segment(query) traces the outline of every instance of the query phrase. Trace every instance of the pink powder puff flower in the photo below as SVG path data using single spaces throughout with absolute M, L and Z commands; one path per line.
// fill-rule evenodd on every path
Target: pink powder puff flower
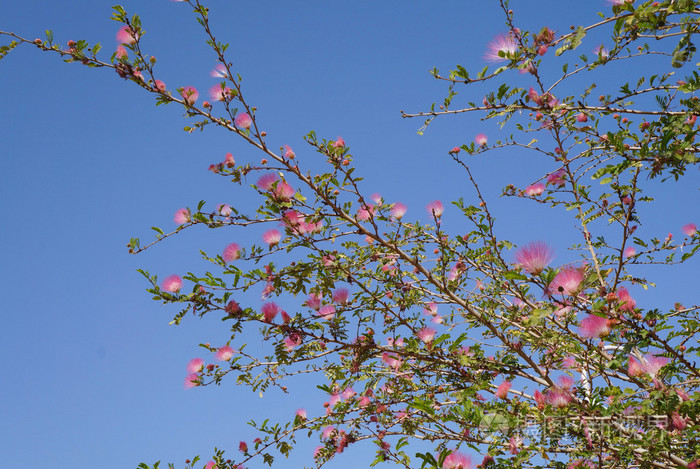
M 302 420 L 306 420 L 307 418 L 307 413 L 305 409 L 303 408 L 299 408 L 298 410 L 297 408 L 295 415 L 301 419 Z
M 471 469 L 472 465 L 471 459 L 467 456 L 455 450 L 454 450 L 444 459 L 442 467 L 444 469 Z
M 442 324 L 444 321 L 443 317 L 438 315 L 431 318 L 431 322 L 435 324 Z
M 179 91 L 184 101 L 187 106 L 194 106 L 198 98 L 198 91 L 193 87 L 184 87 Z
M 155 86 L 158 91 L 161 92 L 165 92 L 166 90 L 166 85 L 163 81 L 159 80 L 156 80 L 155 82 Z
M 594 53 L 604 60 L 608 58 L 609 54 L 609 51 L 602 44 L 593 49 L 593 53 Z
M 227 167 L 231 167 L 235 166 L 235 160 L 232 154 L 233 153 L 226 153 L 224 163 L 225 163 Z
M 484 59 L 490 62 L 496 62 L 505 60 L 509 60 L 509 56 L 513 55 L 518 51 L 518 46 L 515 40 L 511 36 L 507 36 L 503 34 L 498 34 L 488 45 L 488 50 L 484 57 Z
M 544 184 L 540 183 L 536 183 L 527 187 L 525 190 L 525 193 L 527 196 L 534 197 L 541 195 L 544 192 L 545 188 Z
M 394 218 L 399 219 L 401 219 L 405 214 L 407 210 L 407 208 L 405 204 L 399 202 L 394 204 L 391 210 L 391 214 Z
M 116 53 L 116 58 L 119 59 L 128 58 L 128 53 L 126 49 L 123 45 L 119 45 L 117 48 Z
M 369 397 L 365 396 L 362 396 L 358 401 L 358 406 L 360 407 L 364 407 L 368 406 L 371 402 Z
M 283 341 L 284 346 L 286 351 L 290 352 L 299 345 L 301 344 L 301 337 L 297 334 L 293 334 L 288 337 L 285 337 Z
M 332 146 L 335 148 L 341 148 L 346 146 L 344 139 L 340 136 L 338 136 Z
M 444 211 L 444 209 L 443 204 L 439 201 L 437 200 L 430 203 L 426 206 L 426 208 L 429 214 L 433 215 L 437 218 L 441 217 Z
M 210 72 L 210 76 L 216 78 L 226 78 L 228 77 L 228 73 L 225 66 L 220 63 L 215 65 L 214 69 Z
M 335 303 L 342 304 L 346 304 L 348 300 L 349 293 L 348 289 L 342 288 L 340 288 L 335 290 L 332 294 L 332 299 Z
M 562 294 L 568 296 L 573 296 L 578 292 L 584 279 L 584 274 L 585 272 L 583 268 L 573 268 L 569 267 L 561 270 L 555 277 L 550 284 L 548 290 L 550 294 Z
M 353 389 L 352 387 L 348 387 L 341 394 L 343 399 L 350 399 L 356 395 L 357 394 Z
M 234 350 L 229 346 L 224 346 L 219 348 L 215 355 L 216 359 L 220 361 L 230 361 L 234 354 Z
M 539 390 L 535 390 L 534 394 L 533 392 L 533 397 L 538 407 L 540 408 L 544 407 L 545 401 L 545 397 Z
M 364 206 L 359 209 L 358 210 L 357 214 L 357 218 L 360 222 L 361 221 L 369 220 L 370 218 L 374 213 L 374 206 L 371 204 L 366 205 L 368 206 Z
M 284 201 L 288 200 L 294 196 L 295 191 L 286 181 L 280 181 L 273 190 L 273 193 L 276 199 Z
M 278 181 L 278 176 L 274 173 L 267 173 L 260 176 L 257 181 L 256 185 L 259 189 L 264 191 L 268 191 L 272 189 L 274 183 Z
M 316 293 L 311 293 L 305 303 L 305 305 L 311 309 L 318 310 L 321 306 L 321 302 L 322 298 L 320 294 Z
M 204 363 L 203 359 L 199 358 L 195 358 L 189 361 L 186 368 L 189 374 L 190 373 L 197 373 L 203 370 Z
M 548 184 L 556 186 L 561 187 L 565 185 L 565 177 L 566 175 L 565 170 L 561 169 L 557 171 L 548 175 L 547 180 Z
M 508 393 L 512 386 L 511 382 L 507 381 L 505 381 L 499 385 L 496 392 L 494 393 L 495 397 L 499 398 L 504 399 L 506 398 Z
M 283 222 L 288 226 L 293 227 L 300 225 L 300 223 L 304 221 L 303 215 L 298 212 L 294 210 L 288 210 L 283 213 Z
M 678 412 L 673 412 L 672 415 L 672 424 L 675 429 L 680 431 L 685 429 L 687 426 L 687 422 L 686 418 L 682 417 Z
M 241 451 L 243 453 L 247 453 L 248 451 L 248 446 L 246 442 L 244 441 L 240 441 L 239 444 L 239 451 Z
M 509 443 L 509 452 L 514 455 L 518 454 L 523 444 L 523 437 L 520 435 L 515 435 L 510 438 Z
M 624 249 L 623 256 L 626 258 L 632 257 L 636 255 L 636 250 L 634 247 L 630 246 L 629 246 Z
M 136 43 L 137 35 L 127 26 L 122 26 L 118 31 L 116 35 L 116 39 L 119 44 L 127 44 L 132 45 Z
M 279 307 L 273 302 L 267 302 L 263 304 L 261 309 L 264 317 L 264 322 L 271 323 L 279 312 Z
M 586 114 L 582 112 L 578 114 L 577 113 L 576 118 L 577 122 L 581 123 L 589 121 L 588 120 L 588 118 Z
M 230 87 L 224 87 L 220 84 L 216 84 L 209 89 L 209 95 L 212 100 L 217 101 L 227 101 L 231 91 Z
M 457 154 L 461 151 L 460 147 L 454 147 L 449 153 L 453 154 Z
M 516 253 L 515 257 L 519 266 L 527 272 L 533 275 L 538 275 L 547 267 L 554 257 L 552 249 L 547 246 L 543 241 L 533 241 L 519 249 Z
M 335 431 L 336 433 L 336 428 L 333 426 L 327 426 L 323 429 L 322 434 L 322 438 L 325 439 L 329 438 Z
M 595 338 L 607 336 L 611 331 L 608 320 L 607 318 L 602 317 L 592 314 L 591 314 L 582 320 L 579 326 L 579 332 L 582 337 Z
M 229 205 L 225 204 L 220 204 L 218 205 L 217 206 L 217 212 L 221 215 L 225 217 L 227 217 L 231 215 L 232 211 L 231 207 Z
M 559 386 L 563 389 L 569 390 L 573 387 L 574 383 L 574 379 L 567 375 L 564 375 L 559 377 L 558 382 Z
M 487 145 L 488 141 L 487 137 L 485 134 L 481 133 L 476 135 L 475 140 L 476 145 L 480 147 L 484 147 Z
M 263 234 L 263 241 L 270 246 L 277 245 L 281 240 L 281 234 L 278 230 L 274 229 L 270 229 Z
M 250 115 L 244 112 L 237 114 L 234 120 L 234 125 L 239 128 L 246 129 L 250 129 L 252 124 L 252 119 Z
M 284 145 L 283 157 L 290 159 L 294 159 L 296 155 L 295 154 L 291 147 L 288 145 Z
M 214 461 L 211 460 L 206 464 L 204 469 L 217 469 L 217 467 Z
M 236 260 L 240 258 L 240 253 L 241 249 L 239 245 L 235 243 L 231 243 L 224 248 L 222 256 L 225 262 L 230 262 Z
M 562 408 L 568 405 L 572 401 L 572 396 L 569 392 L 564 390 L 560 388 L 556 388 L 547 390 L 546 398 L 547 402 L 551 405 L 556 408 Z
M 655 378 L 661 368 L 667 364 L 669 360 L 665 357 L 661 356 L 656 356 L 647 354 L 643 358 L 641 365 L 643 370 L 647 373 L 653 378 Z
M 628 375 L 635 377 L 640 377 L 644 375 L 644 371 L 640 362 L 634 357 L 630 356 L 628 360 Z
M 241 311 L 240 305 L 235 301 L 231 299 L 224 309 L 229 315 L 233 315 Z
M 631 296 L 626 288 L 622 287 L 622 288 L 618 289 L 617 294 L 620 304 L 619 309 L 623 311 L 633 312 L 636 307 L 636 302 Z
M 184 388 L 186 389 L 190 389 L 201 384 L 200 377 L 197 373 L 190 373 L 185 377 L 184 382 Z
M 433 340 L 435 336 L 437 331 L 434 329 L 427 327 L 423 327 L 423 328 L 419 330 L 416 334 L 417 337 L 422 341 L 427 344 L 431 343 Z
M 177 275 L 173 274 L 165 278 L 161 285 L 161 289 L 173 293 L 177 293 L 183 287 L 183 282 L 181 278 Z
M 437 314 L 437 309 L 438 307 L 436 303 L 432 302 L 427 304 L 424 307 L 424 313 L 431 316 L 436 316 Z
M 687 236 L 693 236 L 698 232 L 697 227 L 694 223 L 690 223 L 685 225 L 680 230 Z
M 324 319 L 327 320 L 332 320 L 335 315 L 335 307 L 332 305 L 326 305 L 321 307 L 318 311 L 318 315 Z
M 176 211 L 174 215 L 174 222 L 179 225 L 181 225 L 190 221 L 191 219 L 191 214 L 189 210 L 190 209 L 182 208 Z
M 370 197 L 370 198 L 375 204 L 379 205 L 383 203 L 383 197 L 378 193 L 373 193 Z

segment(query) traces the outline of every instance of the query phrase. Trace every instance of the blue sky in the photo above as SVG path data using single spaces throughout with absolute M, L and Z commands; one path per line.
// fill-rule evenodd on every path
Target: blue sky
M 201 200 L 246 206 L 252 196 L 206 170 L 230 151 L 238 161 L 256 161 L 261 157 L 231 135 L 215 129 L 187 135 L 181 109 L 173 105 L 155 107 L 152 96 L 108 70 L 92 70 L 22 46 L 0 61 L 0 94 L 4 111 L 0 115 L 0 277 L 4 291 L 0 352 L 7 366 L 0 390 L 3 465 L 7 467 L 81 467 L 122 468 L 159 460 L 181 462 L 199 452 L 206 460 L 214 445 L 236 453 L 239 440 L 252 440 L 245 422 L 254 417 L 291 415 L 301 403 L 311 409 L 318 405 L 312 391 L 289 400 L 272 393 L 262 398 L 234 385 L 185 391 L 182 386 L 187 360 L 200 355 L 197 343 L 225 341 L 226 333 L 215 319 L 185 321 L 181 327 L 167 326 L 175 311 L 152 301 L 138 267 L 163 276 L 205 268 L 197 250 L 219 251 L 231 234 L 193 229 L 139 255 L 128 255 L 125 245 L 132 235 L 148 239 L 150 225 L 173 229 L 173 211 Z M 427 221 L 424 205 L 434 199 L 451 200 L 474 195 L 446 153 L 451 147 L 470 142 L 477 133 L 497 134 L 498 126 L 469 115 L 436 120 L 422 137 L 416 133 L 422 121 L 401 118 L 399 110 L 422 111 L 445 96 L 446 86 L 427 73 L 434 66 L 446 71 L 457 63 L 479 71 L 488 40 L 505 29 L 496 0 L 477 2 L 449 1 L 432 2 L 400 1 L 210 2 L 216 37 L 231 44 L 230 57 L 242 77 L 247 100 L 259 108 L 258 118 L 276 145 L 291 144 L 300 159 L 317 157 L 303 145 L 302 135 L 313 129 L 324 139 L 342 135 L 352 150 L 367 193 L 381 192 L 387 200 L 401 200 L 409 206 L 409 214 Z M 187 5 L 162 0 L 132 1 L 122 3 L 129 13 L 140 13 L 146 32 L 141 47 L 158 58 L 158 70 L 169 88 L 196 86 L 202 94 L 216 82 L 208 76 L 215 62 Z M 499 216 L 502 236 L 521 244 L 532 239 L 551 239 L 563 261 L 576 259 L 565 250 L 572 225 L 520 200 L 495 199 L 510 181 L 523 187 L 547 170 L 528 155 L 510 149 L 476 161 L 472 167 Z M 118 24 L 110 20 L 111 2 L 95 1 L 52 2 L 29 0 L 4 5 L 0 28 L 29 37 L 42 37 L 45 29 L 53 29 L 57 43 L 81 39 L 102 43 L 105 59 L 113 51 Z M 596 10 L 607 8 L 604 2 L 520 1 L 511 2 L 524 28 L 547 26 L 564 31 L 569 25 L 596 21 Z M 673 231 L 697 215 L 698 199 L 697 190 L 674 184 L 661 198 L 667 208 L 658 230 Z M 667 305 L 669 295 L 692 303 L 688 268 L 663 280 L 649 301 Z M 351 467 L 364 450 L 354 448 L 327 467 Z M 287 463 L 293 467 L 311 464 L 310 443 Z M 464 92 L 469 99 L 480 100 L 479 89 Z M 590 50 L 597 44 L 591 40 L 582 47 Z

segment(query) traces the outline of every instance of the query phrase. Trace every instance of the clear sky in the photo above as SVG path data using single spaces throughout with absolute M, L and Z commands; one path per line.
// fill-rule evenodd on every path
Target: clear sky
M 321 411 L 317 393 L 302 387 L 291 399 L 272 392 L 263 398 L 228 381 L 224 386 L 184 391 L 185 363 L 201 353 L 197 343 L 226 341 L 226 331 L 216 319 L 188 320 L 178 327 L 167 325 L 175 311 L 151 300 L 138 268 L 165 275 L 205 269 L 197 250 L 219 251 L 232 234 L 195 228 L 135 257 L 127 253 L 126 243 L 133 235 L 148 239 L 151 225 L 172 230 L 174 210 L 201 200 L 245 207 L 251 192 L 241 191 L 206 169 L 231 151 L 238 161 L 257 161 L 261 157 L 233 136 L 216 129 L 187 135 L 181 109 L 175 105 L 155 107 L 154 98 L 109 70 L 93 70 L 23 46 L 0 61 L 0 280 L 4 288 L 0 350 L 7 366 L 0 383 L 0 451 L 3 467 L 44 468 L 131 468 L 141 462 L 172 461 L 181 467 L 185 459 L 199 453 L 206 461 L 215 445 L 236 454 L 239 441 L 253 439 L 245 421 L 266 416 L 282 418 L 304 405 L 312 415 Z M 446 86 L 427 73 L 434 66 L 446 71 L 457 63 L 475 71 L 483 68 L 486 43 L 506 28 L 497 1 L 241 1 L 210 1 L 215 35 L 231 45 L 229 56 L 243 79 L 247 100 L 259 108 L 258 119 L 275 145 L 291 144 L 300 159 L 317 157 L 301 140 L 312 129 L 325 139 L 343 135 L 365 180 L 364 189 L 407 204 L 413 216 L 427 221 L 424 205 L 432 200 L 474 199 L 471 190 L 446 153 L 451 147 L 472 141 L 477 132 L 497 136 L 498 125 L 468 115 L 436 120 L 422 137 L 416 133 L 422 121 L 400 118 L 400 110 L 420 112 L 445 96 Z M 158 58 L 157 70 L 170 89 L 193 85 L 203 93 L 216 82 L 208 76 L 216 61 L 187 5 L 163 0 L 124 1 L 128 13 L 140 13 L 146 32 L 141 47 Z M 496 210 L 501 237 L 520 243 L 543 238 L 555 245 L 562 261 L 576 259 L 567 249 L 574 226 L 522 201 L 497 199 L 502 187 L 511 182 L 524 187 L 548 170 L 531 155 L 508 149 L 474 162 L 475 173 Z M 0 28 L 30 37 L 43 37 L 44 30 L 53 29 L 57 43 L 81 39 L 103 43 L 105 60 L 115 48 L 118 24 L 109 19 L 112 3 L 100 0 L 61 2 L 25 0 L 3 4 Z M 524 28 L 567 30 L 569 25 L 594 22 L 605 1 L 519 0 L 511 4 Z M 673 184 L 663 201 L 668 208 L 659 224 L 660 236 L 698 218 L 698 190 Z M 660 281 L 656 294 L 649 293 L 648 303 L 669 306 L 668 296 L 691 303 L 693 270 L 688 268 Z M 353 467 L 367 452 L 352 447 L 328 467 Z M 282 467 L 311 466 L 314 440 Z M 465 97 L 478 101 L 484 89 L 464 90 Z M 598 44 L 588 38 L 582 48 L 590 51 Z

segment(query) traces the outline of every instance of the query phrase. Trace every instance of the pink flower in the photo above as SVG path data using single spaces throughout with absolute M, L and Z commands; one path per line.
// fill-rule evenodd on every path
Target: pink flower
M 584 279 L 584 274 L 585 272 L 583 268 L 573 268 L 569 267 L 561 270 L 555 277 L 550 284 L 548 290 L 550 294 L 557 294 L 557 293 L 569 296 L 575 295 L 579 290 Z
M 378 193 L 373 193 L 370 197 L 370 198 L 375 204 L 379 205 L 383 203 L 383 197 Z
M 217 212 L 221 215 L 225 217 L 227 217 L 231 215 L 232 211 L 231 207 L 229 205 L 225 204 L 220 204 L 218 205 L 217 206 Z
M 190 209 L 182 208 L 176 211 L 174 215 L 174 222 L 179 225 L 181 225 L 190 221 L 191 219 L 191 214 L 189 210 Z
M 626 288 L 623 287 L 617 290 L 617 296 L 620 302 L 619 309 L 623 311 L 633 312 L 636 306 L 636 302 L 631 296 Z
M 455 147 L 448 153 L 457 154 L 461 151 L 460 147 Z
M 430 316 L 436 316 L 437 314 L 437 309 L 438 307 L 436 303 L 432 302 L 427 304 L 424 307 L 424 313 Z
M 560 187 L 565 186 L 565 178 L 566 174 L 564 170 L 561 169 L 547 176 L 547 180 L 548 184 L 554 185 Z
M 433 215 L 437 218 L 441 217 L 444 211 L 444 209 L 443 205 L 439 200 L 438 202 L 437 200 L 430 203 L 426 206 L 426 208 L 429 214 Z
M 235 166 L 235 160 L 232 154 L 233 153 L 226 153 L 224 163 L 225 163 L 227 167 L 231 167 Z
M 161 284 L 161 289 L 169 292 L 176 293 L 182 288 L 183 282 L 181 278 L 177 275 L 171 275 L 166 277 Z
M 344 399 L 350 399 L 356 395 L 357 394 L 352 387 L 347 387 L 342 393 L 343 400 Z
M 226 78 L 228 77 L 228 73 L 225 66 L 219 62 L 210 73 L 211 78 L 212 77 L 219 78 Z
M 541 195 L 544 192 L 545 188 L 544 184 L 540 183 L 536 183 L 527 187 L 525 190 L 525 193 L 527 196 L 534 197 Z
M 425 343 L 428 344 L 432 342 L 435 336 L 437 331 L 434 329 L 427 327 L 423 327 L 423 328 L 419 330 L 416 334 L 419 339 Z
M 224 309 L 229 315 L 233 315 L 237 313 L 241 310 L 240 306 L 236 301 L 232 300 L 231 299 Z
M 316 293 L 311 293 L 305 303 L 305 305 L 311 309 L 318 310 L 320 307 L 322 298 L 320 294 Z
M 120 44 L 117 48 L 116 53 L 116 58 L 119 59 L 126 58 L 128 57 L 128 53 L 126 49 L 126 48 L 121 45 Z
M 471 469 L 472 465 L 471 459 L 467 456 L 455 450 L 453 450 L 445 459 L 442 464 L 443 469 Z
M 582 112 L 578 114 L 577 114 L 576 118 L 577 122 L 583 123 L 588 121 L 588 118 L 586 114 Z
M 499 385 L 496 392 L 495 391 L 495 396 L 498 398 L 504 399 L 506 398 L 508 393 L 512 386 L 511 382 L 507 381 L 505 381 Z
M 243 453 L 247 453 L 248 451 L 248 446 L 246 442 L 242 441 L 240 441 L 239 444 L 239 451 L 241 451 Z
M 231 89 L 228 87 L 224 87 L 220 84 L 216 84 L 209 89 L 209 95 L 213 101 L 227 101 L 230 95 Z
M 510 438 L 509 443 L 509 452 L 514 455 L 518 454 L 523 443 L 523 437 L 520 435 L 515 435 Z
M 211 460 L 206 464 L 204 469 L 217 469 L 217 467 L 214 461 Z
M 555 388 L 547 390 L 546 398 L 547 402 L 554 407 L 559 408 L 565 407 L 570 403 L 572 399 L 572 395 L 567 391 L 560 388 Z
M 394 204 L 391 210 L 391 214 L 394 218 L 399 219 L 401 219 L 405 214 L 407 210 L 407 208 L 405 204 L 399 202 Z
M 304 220 L 303 215 L 298 212 L 294 210 L 288 210 L 283 213 L 282 219 L 284 223 L 290 227 L 295 227 L 301 224 Z
M 290 159 L 294 159 L 295 158 L 295 154 L 291 147 L 288 145 L 284 145 L 283 157 Z
M 359 209 L 358 210 L 357 214 L 357 218 L 360 222 L 361 221 L 369 220 L 372 215 L 373 215 L 374 211 L 374 206 L 371 204 L 366 205 L 368 206 L 364 206 Z
M 642 366 L 643 370 L 647 373 L 653 378 L 655 378 L 661 368 L 667 364 L 669 360 L 665 357 L 661 356 L 645 355 L 642 361 Z
M 272 246 L 278 244 L 281 240 L 281 234 L 278 230 L 274 229 L 270 229 L 263 234 L 263 241 L 267 243 L 268 245 Z
M 631 356 L 630 356 L 628 360 L 628 375 L 635 377 L 639 377 L 643 376 L 644 372 L 641 364 L 638 360 Z
M 215 355 L 216 359 L 220 361 L 230 361 L 234 354 L 234 350 L 229 346 L 224 346 L 220 348 L 219 348 Z
M 322 438 L 326 439 L 330 437 L 336 430 L 334 426 L 327 426 L 323 429 L 322 434 Z
M 697 232 L 697 227 L 694 223 L 690 223 L 685 225 L 680 230 L 687 236 L 694 236 Z
M 402 363 L 401 359 L 393 355 L 387 354 L 389 353 L 384 352 L 383 354 L 382 352 L 382 361 L 390 367 L 396 370 L 400 367 Z
M 332 146 L 335 148 L 342 148 L 346 146 L 344 139 L 340 136 L 338 136 Z
M 636 250 L 634 247 L 630 246 L 626 247 L 623 253 L 623 256 L 626 258 L 632 257 L 636 255 Z
M 545 397 L 539 390 L 535 390 L 534 394 L 533 392 L 533 397 L 538 406 L 539 407 L 543 407 L 545 403 Z
M 347 289 L 343 288 L 339 288 L 332 293 L 332 298 L 335 303 L 342 304 L 346 304 L 348 300 L 349 292 Z
M 571 377 L 567 375 L 564 375 L 559 377 L 558 382 L 559 386 L 563 389 L 569 390 L 573 387 L 574 381 Z
M 283 201 L 288 200 L 295 195 L 295 191 L 286 181 L 280 181 L 276 186 L 273 191 L 275 198 Z
M 234 120 L 234 125 L 239 128 L 246 129 L 250 129 L 252 124 L 252 119 L 250 115 L 244 112 L 237 114 Z
M 687 422 L 686 418 L 679 416 L 681 415 L 677 412 L 673 412 L 672 417 L 672 423 L 673 427 L 677 430 L 684 430 L 687 426 Z
M 284 338 L 283 342 L 286 352 L 290 352 L 299 345 L 300 345 L 302 340 L 300 336 L 294 333 L 289 336 Z M 282 311 L 283 315 L 287 312 Z
M 607 318 L 598 316 L 593 314 L 591 314 L 582 320 L 579 326 L 580 335 L 583 337 L 594 338 L 607 336 L 611 330 Z
M 240 252 L 241 250 L 239 245 L 235 243 L 231 243 L 224 248 L 222 256 L 225 262 L 230 262 L 236 260 L 240 258 Z
M 262 309 L 263 314 L 265 322 L 271 323 L 279 312 L 279 307 L 273 302 L 268 302 L 263 304 Z
M 204 362 L 201 358 L 196 358 L 189 361 L 186 368 L 188 372 L 189 373 L 197 373 L 203 370 Z
M 593 49 L 593 53 L 594 53 L 604 60 L 608 58 L 609 54 L 609 52 L 602 44 Z
M 480 147 L 485 147 L 487 144 L 488 140 L 486 135 L 482 133 L 476 135 L 475 140 L 476 145 Z
M 155 86 L 157 90 L 161 92 L 165 92 L 166 90 L 166 85 L 163 81 L 159 80 L 156 80 L 155 82 Z
M 335 307 L 332 305 L 326 305 L 321 307 L 318 311 L 318 315 L 324 319 L 329 320 L 333 319 L 335 315 Z
M 279 179 L 275 173 L 266 173 L 259 177 L 256 186 L 263 191 L 267 191 L 271 190 L 273 185 Z
M 119 44 L 127 44 L 132 45 L 136 43 L 136 34 L 127 26 L 122 26 L 118 31 L 116 35 L 116 39 Z
M 307 418 L 307 413 L 305 409 L 304 408 L 300 408 L 296 411 L 295 415 L 301 419 L 304 420 L 308 419 Z
M 549 264 L 553 259 L 553 251 L 543 241 L 534 241 L 524 246 L 516 252 L 516 260 L 518 264 L 522 268 L 527 272 L 533 275 L 536 275 L 542 272 Z
M 193 87 L 185 87 L 180 90 L 180 93 L 184 101 L 187 106 L 194 106 L 198 98 L 198 91 Z
M 509 59 L 509 56 L 513 55 L 518 51 L 518 46 L 515 40 L 511 36 L 507 36 L 503 34 L 498 34 L 488 45 L 488 50 L 484 57 L 485 60 L 492 62 L 496 62 Z
M 190 389 L 201 384 L 200 377 L 197 373 L 190 373 L 185 377 L 184 384 L 184 388 L 186 389 Z

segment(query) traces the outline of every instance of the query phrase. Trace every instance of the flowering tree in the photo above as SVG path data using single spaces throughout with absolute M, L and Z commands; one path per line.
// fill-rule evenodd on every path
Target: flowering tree
M 434 69 L 435 78 L 448 82 L 449 92 L 442 105 L 403 117 L 424 117 L 426 126 L 439 116 L 473 111 L 514 131 L 496 140 L 483 134 L 447 152 L 474 188 L 476 202 L 454 201 L 469 229 L 450 229 L 441 201 L 429 203 L 430 224 L 410 220 L 406 205 L 362 192 L 349 147 L 342 138 L 324 139 L 311 132 L 306 137 L 309 149 L 323 156 L 322 168 L 281 142 L 269 143 L 223 44 L 210 29 L 208 9 L 197 0 L 187 0 L 218 60 L 208 102 L 191 85 L 170 89 L 157 73 L 155 58 L 145 52 L 146 31 L 139 18 L 115 6 L 118 48 L 109 60 L 98 58 L 99 46 L 71 40 L 64 47 L 49 37 L 33 40 L 0 30 L 13 41 L 0 48 L 2 56 L 20 44 L 30 44 L 72 62 L 108 69 L 157 97 L 157 103 L 182 105 L 189 122 L 186 132 L 214 125 L 235 134 L 263 153 L 260 164 L 240 163 L 229 153 L 208 169 L 227 180 L 250 186 L 261 202 L 258 207 L 201 204 L 175 212 L 176 229 L 169 234 L 156 227 L 156 239 L 148 244 L 131 238 L 129 252 L 138 253 L 194 225 L 231 230 L 253 229 L 262 232 L 258 245 L 232 243 L 203 257 L 213 265 L 211 272 L 158 278 L 144 271 L 156 300 L 181 306 L 173 321 L 176 325 L 189 315 L 221 317 L 232 335 L 227 343 L 204 345 L 212 359 L 190 361 L 185 388 L 235 383 L 263 392 L 271 386 L 286 391 L 290 377 L 310 374 L 328 397 L 320 413 L 299 409 L 287 423 L 254 422 L 258 435 L 250 444 L 242 442 L 235 456 L 218 451 L 205 467 L 240 468 L 257 458 L 269 464 L 291 451 L 297 435 L 314 434 L 321 443 L 313 456 L 318 466 L 365 439 L 377 444 L 375 463 L 386 461 L 404 467 L 455 468 L 479 467 L 696 467 L 700 458 L 699 429 L 698 308 L 669 303 L 667 312 L 638 305 L 627 287 L 653 285 L 638 266 L 684 263 L 700 249 L 700 235 L 690 219 L 677 238 L 635 233 L 644 221 L 644 204 L 653 201 L 662 180 L 668 187 L 698 161 L 695 141 L 700 75 L 690 67 L 700 12 L 698 1 L 684 0 L 639 3 L 616 1 L 598 23 L 562 32 L 545 27 L 535 32 L 519 30 L 514 12 L 501 0 L 508 30 L 493 41 L 486 58 L 496 64 L 474 73 L 461 66 L 445 75 Z M 557 265 L 549 242 L 537 239 L 518 247 L 498 236 L 499 228 L 469 166 L 469 159 L 503 146 L 522 148 L 547 161 L 551 169 L 538 180 L 504 187 L 504 196 L 524 199 L 570 215 L 580 234 L 570 247 L 581 255 L 577 263 Z M 599 84 L 580 85 L 580 78 L 626 62 L 640 70 L 650 59 L 666 67 L 650 76 L 605 76 Z M 579 46 L 585 36 L 607 34 L 606 44 L 582 56 Z M 485 96 L 455 104 L 458 91 L 490 86 Z M 262 293 L 262 301 L 247 304 L 240 299 L 246 290 Z M 252 352 L 246 345 L 254 340 L 262 345 Z M 671 69 L 679 69 L 684 79 L 672 78 Z

